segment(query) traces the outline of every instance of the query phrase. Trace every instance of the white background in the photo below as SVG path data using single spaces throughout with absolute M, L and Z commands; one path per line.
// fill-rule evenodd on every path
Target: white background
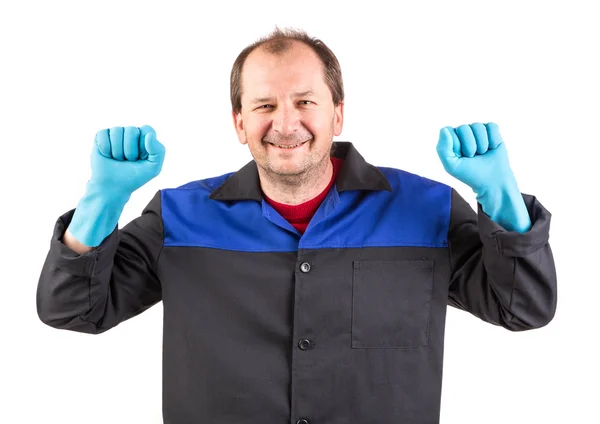
M 598 423 L 599 340 L 597 307 L 599 298 L 597 201 L 600 85 L 598 13 L 593 11 L 593 2 L 503 1 L 394 2 L 370 1 L 355 4 L 339 1 L 229 1 L 205 5 L 177 2 L 5 1 L 0 7 L 0 156 L 2 220 L 1 267 L 0 423 L 161 423 L 161 372 L 162 304 L 98 337 L 53 329 L 42 324 L 36 315 L 36 286 L 56 218 L 76 205 L 88 178 L 91 143 L 98 128 L 151 124 L 168 151 L 162 174 L 134 194 L 122 216 L 121 225 L 136 217 L 157 190 L 238 169 L 251 158 L 246 146 L 239 145 L 231 121 L 228 86 L 230 67 L 241 49 L 278 25 L 302 28 L 329 44 L 340 60 L 346 87 L 345 127 L 338 140 L 351 140 L 370 163 L 402 168 L 452 185 L 473 203 L 473 192 L 445 173 L 434 150 L 440 127 L 494 121 L 500 126 L 522 192 L 534 194 L 553 214 L 551 238 L 559 280 L 559 303 L 555 319 L 543 329 L 515 334 L 482 322 L 468 314 L 450 308 L 448 313 L 441 423 Z

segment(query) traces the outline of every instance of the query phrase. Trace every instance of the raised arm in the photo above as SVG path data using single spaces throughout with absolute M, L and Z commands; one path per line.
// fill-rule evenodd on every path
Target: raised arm
M 164 146 L 157 141 L 155 131 L 148 126 L 140 128 L 131 127 L 102 130 L 97 133 L 92 151 L 92 176 L 87 184 L 85 193 L 76 207 L 59 218 L 55 226 L 49 250 L 38 281 L 37 304 L 38 315 L 43 322 L 53 327 L 91 333 L 100 333 L 145 310 L 161 299 L 160 283 L 156 274 L 156 264 L 163 242 L 163 230 L 161 214 L 160 193 L 156 194 L 141 216 L 119 231 L 117 226 L 120 215 L 132 192 L 160 173 L 165 154 Z

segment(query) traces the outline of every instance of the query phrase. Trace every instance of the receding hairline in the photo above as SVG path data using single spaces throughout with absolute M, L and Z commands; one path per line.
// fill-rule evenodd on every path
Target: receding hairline
M 270 40 L 262 44 L 255 47 L 247 56 L 240 70 L 240 96 L 242 96 L 244 91 L 243 89 L 244 69 L 247 65 L 248 61 L 253 59 L 254 53 L 263 53 L 277 57 L 283 57 L 290 53 L 294 48 L 303 46 L 305 48 L 312 54 L 320 65 L 321 71 L 325 78 L 325 65 L 319 56 L 310 45 L 300 40 L 292 39 L 283 39 Z M 312 90 L 308 89 L 305 93 L 299 93 L 302 94 L 315 94 Z
M 248 55 L 245 59 L 241 69 L 243 74 L 243 69 L 249 59 L 257 53 L 265 53 L 265 54 L 277 57 L 282 57 L 292 52 L 296 48 L 304 48 L 308 51 L 310 51 L 312 55 L 316 57 L 320 64 L 324 67 L 324 63 L 312 46 L 300 40 L 292 39 L 287 39 L 282 37 L 277 39 L 267 41 L 263 44 L 257 45 Z
M 282 28 L 277 27 L 274 31 L 262 37 L 242 50 L 234 62 L 230 76 L 230 97 L 233 111 L 238 114 L 241 110 L 242 80 L 243 69 L 249 56 L 256 51 L 272 55 L 284 55 L 296 46 L 304 45 L 316 56 L 321 66 L 322 74 L 336 105 L 344 100 L 344 92 L 340 66 L 335 55 L 323 41 L 307 34 L 304 30 L 293 28 Z

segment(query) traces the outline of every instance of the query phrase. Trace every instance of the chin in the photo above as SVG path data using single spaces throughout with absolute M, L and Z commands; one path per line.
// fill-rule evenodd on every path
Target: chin
M 279 175 L 288 175 L 286 176 L 298 175 L 304 172 L 304 167 L 296 164 L 289 163 L 287 164 L 283 164 L 273 165 L 269 167 L 272 172 Z

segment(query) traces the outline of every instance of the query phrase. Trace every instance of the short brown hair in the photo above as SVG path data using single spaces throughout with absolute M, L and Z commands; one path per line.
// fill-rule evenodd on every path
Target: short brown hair
M 241 103 L 242 89 L 241 79 L 243 66 L 249 54 L 257 48 L 262 47 L 269 53 L 276 55 L 281 55 L 288 51 L 292 46 L 292 41 L 298 41 L 310 46 L 319 57 L 323 65 L 324 80 L 331 92 L 334 105 L 340 104 L 344 99 L 344 91 L 340 65 L 334 53 L 319 39 L 310 36 L 303 30 L 287 28 L 283 29 L 276 27 L 274 31 L 248 46 L 238 55 L 233 65 L 230 77 L 230 95 L 232 107 L 234 113 L 239 113 L 242 107 Z

